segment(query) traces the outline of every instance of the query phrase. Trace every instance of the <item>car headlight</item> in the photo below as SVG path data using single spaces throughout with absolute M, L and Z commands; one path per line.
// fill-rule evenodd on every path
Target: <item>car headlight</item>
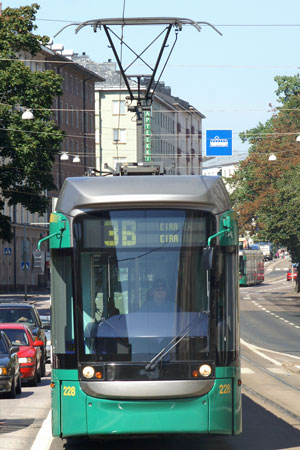
M 19 358 L 19 363 L 33 363 L 33 358 L 29 357 L 23 357 Z
M 199 372 L 201 376 L 206 377 L 210 376 L 212 372 L 212 370 L 211 366 L 207 364 L 204 364 L 199 367 Z
M 7 375 L 8 373 L 7 368 L 3 367 L 0 367 L 0 375 Z
M 88 379 L 92 378 L 94 376 L 95 372 L 94 368 L 90 366 L 87 366 L 83 368 L 82 373 L 83 376 Z

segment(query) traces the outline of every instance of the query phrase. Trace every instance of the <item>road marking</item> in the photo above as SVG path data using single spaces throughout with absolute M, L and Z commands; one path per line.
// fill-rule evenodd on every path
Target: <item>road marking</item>
M 248 343 L 242 339 L 241 338 L 241 343 L 247 347 L 252 351 L 263 358 L 269 361 L 278 366 L 279 366 L 283 365 L 278 361 L 266 355 L 261 351 L 259 350 L 266 350 L 268 349 L 263 349 L 257 350 L 260 348 L 252 344 Z
M 266 351 L 269 353 L 286 356 L 290 358 L 296 359 L 300 360 L 300 357 L 298 356 L 292 355 L 285 353 L 277 351 L 271 350 L 264 348 L 253 345 L 255 344 L 250 344 L 245 341 L 241 338 L 240 340 L 241 344 L 242 344 L 246 346 L 251 350 L 253 350 L 253 348 L 258 349 L 262 351 Z
M 300 327 L 300 326 L 296 325 L 288 320 L 268 310 L 263 306 L 258 303 L 254 300 L 252 300 L 252 303 L 263 311 L 271 315 L 289 325 L 294 327 L 295 328 L 299 329 Z M 258 300 L 263 300 L 265 299 L 258 298 Z
M 256 373 L 252 370 L 248 368 L 241 368 L 241 374 L 253 374 Z
M 267 370 L 273 373 L 277 374 L 281 374 L 288 375 L 287 371 L 283 368 L 268 368 Z
M 50 410 L 47 417 L 44 421 L 38 433 L 32 446 L 31 445 L 31 450 L 47 450 L 50 448 L 52 441 L 51 418 L 51 412 Z
M 282 367 L 278 367 L 274 368 L 274 367 L 264 369 L 275 374 L 282 375 L 289 375 L 289 374 L 286 369 Z M 247 367 L 243 367 L 245 368 L 241 368 L 241 374 L 243 375 L 250 374 L 254 374 L 257 373 L 253 370 Z M 295 367 L 297 367 L 296 365 Z

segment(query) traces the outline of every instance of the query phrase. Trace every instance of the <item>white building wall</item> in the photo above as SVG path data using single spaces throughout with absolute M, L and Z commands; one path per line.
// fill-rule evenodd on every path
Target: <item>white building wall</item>
M 122 92 L 97 90 L 95 95 L 96 103 L 96 158 L 98 170 L 105 170 L 105 165 L 115 168 L 117 162 L 132 162 L 137 160 L 137 134 L 136 117 L 134 113 L 128 111 L 126 104 L 126 100 L 127 92 Z M 121 102 L 125 102 L 125 113 L 121 114 L 115 113 L 113 109 L 113 101 Z M 120 142 L 114 140 L 114 130 L 120 130 Z
M 196 110 L 192 109 L 179 108 L 160 97 L 158 92 L 153 101 L 151 114 L 151 157 L 153 162 L 163 162 L 168 174 L 201 174 L 202 146 L 202 115 Z M 118 114 L 114 113 L 113 106 L 114 101 L 125 101 L 128 94 L 126 90 L 96 86 L 95 98 L 96 120 L 95 124 L 96 138 L 96 169 L 100 171 L 107 171 L 107 167 L 115 168 L 117 162 L 137 162 L 144 160 L 145 152 L 144 141 L 145 143 L 144 126 L 137 126 L 136 113 L 128 111 L 127 105 L 124 113 Z M 124 142 L 114 142 L 114 129 L 124 130 L 125 136 Z

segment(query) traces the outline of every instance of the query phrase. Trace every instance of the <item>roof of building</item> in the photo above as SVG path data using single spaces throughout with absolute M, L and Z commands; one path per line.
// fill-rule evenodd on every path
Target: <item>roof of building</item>
M 60 62 L 69 62 L 73 61 L 72 66 L 76 68 L 77 70 L 86 72 L 89 78 L 94 78 L 94 81 L 99 81 L 103 82 L 104 78 L 97 72 L 93 70 L 89 67 L 85 67 L 84 65 L 77 63 L 77 61 L 71 60 L 72 55 L 72 51 L 67 51 L 64 55 L 63 44 L 59 47 L 52 46 L 55 48 L 59 48 L 59 50 L 54 50 L 51 45 L 49 46 L 41 46 L 41 52 L 47 55 L 48 59 L 52 61 L 54 60 Z
M 89 56 L 83 53 L 81 55 L 74 53 L 72 60 L 80 65 L 81 65 L 89 70 L 98 74 L 103 78 L 103 82 L 96 84 L 96 88 L 103 89 L 111 88 L 122 89 L 127 89 L 126 85 L 120 72 L 116 70 L 116 63 L 109 61 L 102 63 L 98 63 L 90 59 Z M 133 88 L 137 88 L 137 84 L 134 80 L 129 80 L 129 85 Z

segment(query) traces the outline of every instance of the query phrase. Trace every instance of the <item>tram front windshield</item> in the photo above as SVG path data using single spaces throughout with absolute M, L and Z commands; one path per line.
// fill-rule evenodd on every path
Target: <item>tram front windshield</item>
M 79 215 L 74 221 L 74 242 L 78 279 L 80 287 L 80 302 L 82 314 L 79 319 L 80 353 L 84 360 L 141 362 L 149 361 L 173 340 L 176 344 L 165 356 L 166 361 L 199 360 L 204 353 L 209 353 L 210 307 L 210 272 L 203 262 L 203 249 L 206 245 L 208 236 L 214 232 L 214 217 L 208 213 L 194 210 L 183 210 L 142 209 L 138 210 L 113 210 Z

